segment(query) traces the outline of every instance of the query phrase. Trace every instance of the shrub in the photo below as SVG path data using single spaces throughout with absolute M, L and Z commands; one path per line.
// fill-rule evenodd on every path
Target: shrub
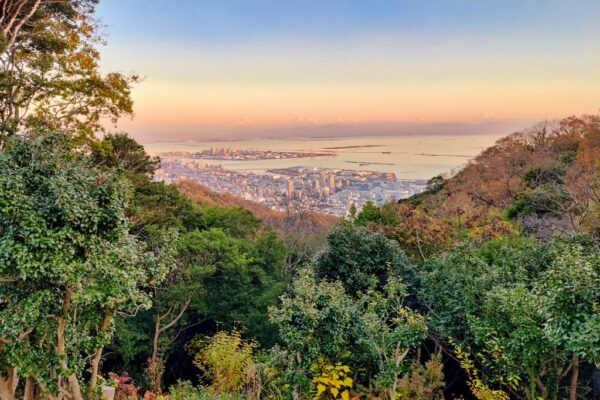
M 239 331 L 234 330 L 230 332 L 220 332 L 210 338 L 198 337 L 188 344 L 187 349 L 194 355 L 194 363 L 211 382 L 210 389 L 217 394 L 240 392 L 251 380 L 252 376 L 257 370 L 253 352 L 257 344 L 243 340 Z
M 411 371 L 403 376 L 399 382 L 396 395 L 399 400 L 440 400 L 444 398 L 442 390 L 444 387 L 444 380 L 443 367 L 440 356 L 433 357 L 423 365 L 416 361 L 412 363 Z
M 110 379 L 116 381 L 115 396 L 115 400 L 123 400 L 138 399 L 138 390 L 134 383 L 132 379 L 127 372 L 123 372 L 121 375 L 114 373 L 109 373 Z
M 315 400 L 324 399 L 335 399 L 350 400 L 350 391 L 353 385 L 353 381 L 350 375 L 350 369 L 347 365 L 343 365 L 339 362 L 334 365 L 332 365 L 322 358 L 316 363 L 311 366 L 311 371 L 314 375 L 312 382 L 316 385 L 316 394 L 314 397 Z
M 234 393 L 218 394 L 213 393 L 212 391 L 202 387 L 195 387 L 188 381 L 181 381 L 169 388 L 170 394 L 167 398 L 171 400 L 243 400 L 247 398 L 241 394 Z

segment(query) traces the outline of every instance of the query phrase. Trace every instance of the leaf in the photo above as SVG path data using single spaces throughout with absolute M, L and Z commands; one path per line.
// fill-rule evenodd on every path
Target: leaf
M 319 395 L 321 394 L 326 390 L 326 386 L 322 384 L 318 384 L 317 387 L 317 394 Z

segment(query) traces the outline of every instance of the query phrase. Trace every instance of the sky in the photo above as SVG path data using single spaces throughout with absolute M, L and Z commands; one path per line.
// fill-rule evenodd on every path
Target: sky
M 450 131 L 472 133 L 514 129 L 537 121 L 600 111 L 600 1 L 596 0 L 256 0 L 101 0 L 97 13 L 103 24 L 107 43 L 102 50 L 102 70 L 138 73 L 144 80 L 133 90 L 136 118 L 122 121 L 118 126 L 142 140 L 196 139 L 359 134 L 363 135 L 392 134 L 419 130 L 426 132 Z

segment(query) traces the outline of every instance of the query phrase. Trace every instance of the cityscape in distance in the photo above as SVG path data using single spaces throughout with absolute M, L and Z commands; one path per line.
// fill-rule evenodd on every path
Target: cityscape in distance
M 310 157 L 329 156 L 333 153 L 321 152 L 278 151 L 247 149 L 213 148 L 196 152 L 170 152 L 160 153 L 161 167 L 155 173 L 155 180 L 171 183 L 181 180 L 193 180 L 218 193 L 228 193 L 243 199 L 264 204 L 277 211 L 286 211 L 293 207 L 336 216 L 346 216 L 353 206 L 359 211 L 368 201 L 380 205 L 420 193 L 426 188 L 427 179 L 400 179 L 392 172 L 369 171 L 341 168 L 324 168 L 302 165 L 302 160 Z M 297 159 L 299 166 L 269 168 L 263 171 L 227 169 L 220 164 L 207 163 L 207 160 L 237 160 L 241 161 L 256 160 L 282 160 L 285 159 Z
M 231 141 L 153 141 L 143 143 L 151 155 L 161 157 L 161 167 L 155 174 L 155 180 L 173 183 L 182 180 L 194 181 L 217 193 L 226 193 L 242 199 L 262 204 L 277 211 L 309 210 L 332 216 L 346 216 L 353 206 L 359 211 L 368 201 L 378 205 L 400 200 L 422 192 L 430 178 L 441 175 L 447 178 L 500 138 L 498 134 L 467 135 L 448 135 L 416 134 L 372 137 L 355 137 L 254 139 Z

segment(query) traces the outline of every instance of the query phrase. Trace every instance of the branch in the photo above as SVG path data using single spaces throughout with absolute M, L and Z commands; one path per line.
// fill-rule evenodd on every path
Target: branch
M 187 309 L 191 301 L 191 296 L 188 296 L 185 302 L 181 308 L 179 314 L 166 325 L 163 327 L 159 328 L 158 332 L 160 334 L 167 330 L 176 324 L 180 318 L 181 318 Z
M 6 46 L 6 49 L 10 49 L 14 44 L 19 33 L 24 24 L 32 17 L 37 10 L 40 4 L 41 4 L 41 0 L 36 0 L 32 8 L 28 14 L 17 24 L 11 36 L 11 37 Z
M 201 324 L 209 320 L 210 319 L 204 319 L 202 320 L 197 322 L 186 326 L 180 329 L 170 342 L 171 343 L 173 343 L 179 336 L 182 332 L 188 329 Z
M 36 328 L 32 326 L 18 336 L 16 340 L 17 340 L 17 341 L 22 340 L 30 334 L 30 333 Z M 5 337 L 0 337 L 0 344 L 6 344 L 14 342 L 15 340 L 11 339 L 3 338 Z

